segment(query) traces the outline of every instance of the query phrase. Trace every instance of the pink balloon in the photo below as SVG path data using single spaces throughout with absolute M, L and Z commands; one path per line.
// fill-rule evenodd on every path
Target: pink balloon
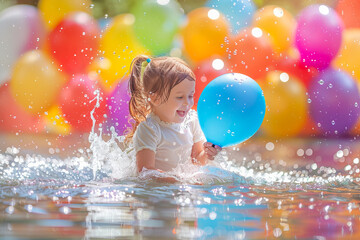
M 297 20 L 296 37 L 295 35 L 296 46 L 300 53 L 302 61 L 309 66 L 313 66 L 319 69 L 324 69 L 329 66 L 332 60 L 338 52 L 341 45 L 343 26 L 343 22 L 334 10 L 324 5 L 311 5 L 303 10 L 299 15 Z

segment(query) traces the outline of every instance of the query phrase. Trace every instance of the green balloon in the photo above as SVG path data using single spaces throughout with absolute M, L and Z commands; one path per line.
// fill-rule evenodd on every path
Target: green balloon
M 155 55 L 161 55 L 167 53 L 171 49 L 174 38 L 179 29 L 180 23 L 182 17 L 181 8 L 177 1 L 171 0 L 141 0 L 136 2 L 132 12 L 135 17 L 134 30 L 135 34 L 141 43 Z

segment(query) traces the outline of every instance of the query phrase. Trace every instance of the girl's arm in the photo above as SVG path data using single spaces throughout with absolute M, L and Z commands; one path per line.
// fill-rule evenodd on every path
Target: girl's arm
M 209 142 L 200 141 L 196 143 L 195 143 L 192 148 L 192 153 L 191 155 L 192 159 L 195 159 L 194 164 L 203 165 L 207 164 L 207 160 L 213 160 L 217 153 L 223 149 L 221 147 L 216 145 L 213 148 L 213 144 Z
M 136 155 L 137 167 L 137 169 L 139 173 L 143 171 L 150 170 L 154 170 L 158 171 L 162 173 L 163 171 L 155 168 L 155 152 L 149 149 L 144 149 L 139 151 L 138 151 Z M 178 181 L 175 178 L 171 177 L 164 177 L 154 176 L 155 179 L 159 181 L 169 183 L 174 183 Z

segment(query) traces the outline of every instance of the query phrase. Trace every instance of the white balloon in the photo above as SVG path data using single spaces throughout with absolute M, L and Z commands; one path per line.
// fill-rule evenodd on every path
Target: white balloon
M 12 67 L 19 57 L 24 53 L 29 50 L 38 48 L 44 39 L 45 33 L 45 27 L 43 23 L 39 12 L 36 7 L 29 5 L 14 5 L 0 12 L 0 86 L 11 78 Z

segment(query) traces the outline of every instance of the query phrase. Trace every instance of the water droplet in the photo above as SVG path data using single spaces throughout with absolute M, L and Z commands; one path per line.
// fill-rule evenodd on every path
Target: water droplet
M 218 215 L 214 212 L 212 212 L 209 214 L 209 218 L 212 220 L 215 220 L 217 216 Z
M 282 230 L 279 228 L 275 228 L 273 231 L 274 236 L 276 237 L 280 237 L 282 234 Z
M 265 147 L 268 151 L 270 151 L 274 150 L 275 146 L 274 147 L 274 143 L 270 142 L 268 142 Z

